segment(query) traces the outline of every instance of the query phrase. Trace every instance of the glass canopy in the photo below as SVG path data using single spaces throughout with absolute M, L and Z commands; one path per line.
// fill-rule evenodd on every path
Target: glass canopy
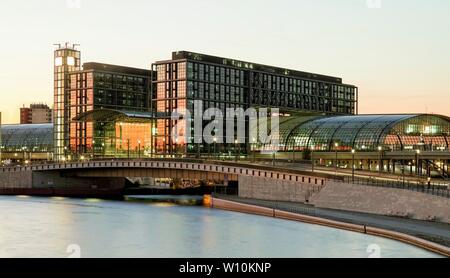
M 349 151 L 353 149 L 360 151 L 375 151 L 379 149 L 394 151 L 419 149 L 424 150 L 449 150 L 450 134 L 450 118 L 437 115 L 429 115 L 409 114 L 407 115 L 366 115 L 329 117 L 319 116 L 305 121 L 304 117 L 294 118 L 288 121 L 284 121 L 280 124 L 281 150 L 292 151 L 314 150 L 319 151 Z
M 31 152 L 53 152 L 53 124 L 26 124 L 22 125 L 1 125 L 1 148 L 3 152 L 18 152 L 22 151 Z

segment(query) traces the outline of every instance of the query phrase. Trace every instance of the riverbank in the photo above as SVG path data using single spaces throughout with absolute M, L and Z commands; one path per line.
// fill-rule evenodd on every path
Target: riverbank
M 388 238 L 414 245 L 422 248 L 445 256 L 450 257 L 450 225 L 430 222 L 417 221 L 411 220 L 359 213 L 321 209 L 295 203 L 275 202 L 247 199 L 237 197 L 223 196 L 216 196 L 205 200 L 211 207 L 219 209 L 253 214 L 290 220 L 330 227 L 361 233 Z

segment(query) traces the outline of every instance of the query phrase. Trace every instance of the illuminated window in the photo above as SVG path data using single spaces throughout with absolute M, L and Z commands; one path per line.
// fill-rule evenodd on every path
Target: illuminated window
M 75 66 L 75 58 L 73 57 L 67 57 L 67 64 L 70 66 Z
M 62 57 L 58 57 L 56 58 L 55 59 L 55 66 L 62 66 L 63 64 L 63 59 Z

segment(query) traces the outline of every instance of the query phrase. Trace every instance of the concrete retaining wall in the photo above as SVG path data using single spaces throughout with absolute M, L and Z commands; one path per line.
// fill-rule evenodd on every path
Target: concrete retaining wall
M 0 173 L 0 188 L 31 188 L 32 186 L 32 173 L 30 172 L 6 172 L 4 173 Z
M 58 172 L 50 172 L 33 172 L 33 176 L 32 180 L 33 188 L 47 188 L 51 187 L 64 188 L 92 189 L 90 188 L 107 189 L 124 188 L 125 184 L 125 178 L 116 178 L 98 177 L 100 178 L 92 177 L 79 177 L 67 175 L 62 175 Z
M 283 180 L 279 180 L 268 178 L 244 176 L 239 176 L 239 196 L 245 198 L 279 201 L 302 202 L 308 202 L 311 197 L 319 192 L 323 187 L 322 185 L 305 183 Z
M 333 183 L 329 182 L 320 192 L 311 198 L 310 202 L 317 207 L 370 213 L 393 216 L 406 217 L 421 220 L 436 220 L 441 222 L 450 223 L 450 199 L 423 193 L 400 189 L 365 186 L 342 183 Z
M 88 178 L 62 175 L 58 172 L 38 172 L 24 171 L 22 172 L 4 172 L 0 173 L 0 189 L 29 189 L 33 188 L 37 189 L 58 188 L 97 189 L 115 189 L 124 188 L 126 182 L 125 178 L 101 178 L 90 177 Z

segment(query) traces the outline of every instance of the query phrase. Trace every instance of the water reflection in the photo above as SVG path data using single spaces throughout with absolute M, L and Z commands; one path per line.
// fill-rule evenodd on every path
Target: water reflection
M 387 239 L 313 225 L 245 214 L 210 209 L 197 205 L 203 197 L 176 196 L 140 197 L 130 196 L 124 201 L 111 201 L 87 199 L 51 198 L 24 198 L 0 196 L 0 257 L 67 257 L 73 253 L 67 253 L 68 248 L 73 251 L 79 245 L 81 257 L 279 257 L 368 257 L 367 247 L 374 244 L 380 247 L 381 257 L 437 257 L 437 255 L 415 247 Z

